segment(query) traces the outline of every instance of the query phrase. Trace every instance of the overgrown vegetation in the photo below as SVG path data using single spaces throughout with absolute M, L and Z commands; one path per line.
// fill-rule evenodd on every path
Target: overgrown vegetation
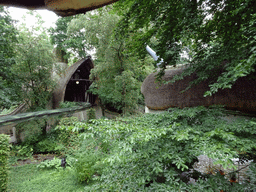
M 48 120 L 43 119 L 22 123 L 16 126 L 18 138 L 24 138 L 23 145 L 12 146 L 13 163 L 19 159 L 32 158 L 32 153 L 56 153 L 67 160 L 66 169 L 60 166 L 61 160 L 57 158 L 51 161 L 45 161 L 38 165 L 29 165 L 12 168 L 10 190 L 39 191 L 74 191 L 79 190 L 94 191 L 256 191 L 256 136 L 256 119 L 227 117 L 224 109 L 216 107 L 209 108 L 197 107 L 196 108 L 172 109 L 161 114 L 147 114 L 113 120 L 104 119 L 96 120 L 94 111 L 88 111 L 88 121 L 82 123 L 73 117 L 62 118 L 56 127 L 52 125 L 52 129 L 47 133 Z M 145 45 L 148 44 L 157 50 L 157 54 L 164 60 L 159 77 L 163 75 L 165 66 L 188 62 L 189 66 L 183 75 L 197 74 L 198 78 L 194 84 L 214 76 L 215 80 L 211 82 L 210 91 L 205 94 L 210 95 L 223 88 L 230 88 L 238 78 L 249 75 L 254 78 L 255 66 L 255 2 L 251 0 L 225 0 L 193 1 L 183 0 L 178 2 L 165 0 L 136 1 L 132 0 L 120 0 L 113 8 L 109 6 L 98 10 L 93 13 L 83 14 L 73 17 L 59 19 L 56 28 L 51 30 L 51 40 L 61 55 L 73 62 L 88 55 L 88 51 L 95 51 L 95 68 L 91 70 L 91 77 L 94 81 L 89 91 L 99 96 L 101 107 L 115 110 L 124 114 L 134 114 L 139 104 L 143 104 L 143 98 L 140 92 L 141 83 L 152 70 L 152 61 L 146 56 Z M 0 31 L 2 32 L 0 50 L 0 110 L 22 101 L 27 103 L 31 111 L 43 110 L 49 101 L 55 84 L 51 77 L 54 60 L 53 49 L 46 32 L 41 26 L 42 21 L 37 14 L 38 24 L 31 32 L 24 23 L 17 29 L 5 8 L 0 7 Z M 193 166 L 200 154 L 206 155 L 225 168 L 230 166 L 235 169 L 228 174 L 212 167 L 205 173 L 196 171 Z M 233 164 L 232 158 L 238 158 L 241 163 L 248 160 L 252 161 L 243 180 L 238 181 L 238 172 Z M 6 141 L 5 149 L 1 147 L 3 171 L 2 187 L 5 191 L 7 178 L 6 165 L 8 146 Z M 186 50 L 190 58 L 181 58 L 180 54 Z M 61 106 L 71 107 L 75 103 L 65 103 Z M 194 178 L 194 183 L 189 181 Z
M 10 149 L 9 146 L 9 137 L 7 135 L 1 134 L 0 135 L 0 191 L 3 192 L 7 191 L 8 177 L 9 173 L 8 158 Z
M 144 50 L 145 44 L 152 46 L 160 57 L 164 61 L 161 66 L 162 70 L 157 76 L 162 77 L 166 65 L 175 65 L 185 61 L 189 64 L 187 70 L 178 79 L 195 72 L 198 78 L 192 83 L 196 83 L 215 77 L 209 86 L 209 91 L 204 95 L 210 95 L 215 93 L 220 89 L 231 88 L 238 78 L 250 75 L 255 77 L 255 47 L 256 43 L 255 38 L 255 33 L 256 5 L 254 0 L 183 0 L 179 1 L 159 0 L 140 1 L 132 0 L 121 0 L 114 4 L 116 10 L 122 18 L 116 31 L 119 36 L 127 39 L 131 54 L 138 54 L 142 59 L 147 54 Z M 131 42 L 129 34 L 134 34 Z M 188 54 L 184 58 L 184 51 Z
M 73 54 L 76 59 L 80 59 L 89 55 L 89 53 L 93 54 L 95 67 L 91 70 L 91 74 L 90 78 L 94 81 L 90 88 L 91 92 L 99 97 L 101 106 L 104 112 L 105 108 L 125 114 L 135 113 L 138 108 L 138 104 L 144 104 L 143 96 L 140 92 L 140 87 L 142 82 L 149 73 L 154 69 L 150 59 L 141 60 L 134 55 L 130 55 L 125 52 L 128 48 L 122 37 L 118 38 L 113 35 L 116 25 L 120 19 L 118 15 L 112 12 L 111 13 L 112 7 L 110 6 L 94 11 L 93 13 L 81 14 L 74 17 L 64 18 L 60 18 L 57 22 L 56 27 L 51 29 L 51 38 L 56 45 L 67 51 L 69 47 L 69 55 Z
M 11 170 L 10 177 L 10 181 L 8 185 L 8 191 L 23 191 L 44 192 L 69 191 L 80 192 L 84 190 L 84 185 L 79 184 L 74 177 L 71 171 L 67 170 L 69 169 L 64 170 L 60 170 L 56 171 L 56 169 L 41 169 L 37 168 L 37 165 L 33 164 L 29 164 L 31 165 L 18 166 L 12 167 Z
M 88 121 L 92 119 L 96 119 L 96 110 L 93 108 L 91 108 L 87 110 L 87 119 Z
M 51 97 L 51 94 L 54 88 L 55 84 L 54 80 L 52 78 L 52 72 L 55 61 L 53 51 L 53 47 L 50 43 L 48 36 L 45 30 L 42 26 L 43 21 L 39 14 L 31 11 L 27 13 L 34 16 L 38 21 L 31 27 L 26 26 L 25 21 L 19 26 L 15 25 L 15 21 L 12 20 L 9 13 L 5 7 L 0 6 L 0 23 L 1 21 L 0 29 L 2 34 L 1 38 L 0 55 L 1 53 L 0 74 L 1 74 L 0 81 L 0 109 L 9 108 L 20 103 L 26 103 L 28 110 L 33 111 L 45 109 Z
M 23 102 L 25 102 L 31 111 L 41 110 L 45 109 L 51 98 L 51 94 L 55 86 L 55 82 L 52 78 L 52 74 L 53 66 L 55 62 L 53 52 L 53 47 L 50 43 L 49 39 L 45 31 L 41 25 L 43 21 L 39 15 L 35 15 L 38 21 L 31 29 L 27 28 L 25 24 L 22 25 L 19 30 L 18 45 L 15 49 L 15 53 L 16 55 L 15 59 L 16 63 L 12 66 L 11 70 L 15 73 L 23 89 L 20 93 Z M 33 15 L 35 12 L 28 12 Z
M 204 154 L 216 160 L 225 167 L 232 165 L 231 159 L 235 157 L 255 159 L 255 143 L 253 135 L 255 132 L 255 121 L 243 119 L 235 120 L 229 123 L 222 119 L 225 113 L 221 110 L 217 108 L 207 109 L 203 107 L 184 109 L 173 109 L 162 114 L 150 114 L 131 119 L 120 119 L 116 121 L 104 120 L 100 120 L 92 121 L 88 127 L 86 132 L 81 134 L 82 139 L 95 139 L 95 147 L 91 147 L 91 150 L 100 149 L 105 156 L 95 164 L 102 169 L 92 177 L 95 182 L 90 186 L 85 187 L 87 190 L 112 191 L 124 190 L 125 191 L 175 191 L 184 190 L 193 191 L 198 189 L 209 190 L 214 190 L 243 191 L 255 189 L 255 183 L 246 181 L 242 184 L 236 183 L 232 185 L 223 177 L 222 178 L 211 175 L 198 174 L 189 176 L 198 181 L 193 185 L 189 185 L 182 180 L 182 173 L 189 169 L 193 169 L 192 165 L 196 162 L 197 158 L 200 154 Z M 222 180 L 221 185 L 215 186 L 218 179 Z M 255 179 L 255 174 L 250 176 Z M 254 169 L 252 165 L 252 174 Z
M 18 89 L 20 88 L 17 79 L 15 75 L 10 69 L 11 66 L 15 64 L 15 47 L 14 47 L 17 43 L 17 36 L 18 32 L 16 28 L 14 26 L 14 22 L 11 18 L 7 9 L 2 6 L 0 6 L 0 31 L 1 35 L 0 40 L 1 44 L 0 45 L 0 108 L 10 108 L 12 104 L 13 105 L 20 101 L 19 94 L 17 90 Z
M 82 183 L 85 186 L 84 191 L 182 191 L 251 191 L 256 189 L 256 177 L 255 173 L 256 147 L 255 142 L 256 126 L 256 119 L 253 118 L 228 116 L 226 111 L 223 108 L 215 107 L 210 108 L 200 107 L 195 108 L 173 109 L 160 114 L 147 114 L 137 117 L 123 118 L 119 118 L 115 120 L 101 119 L 98 120 L 92 119 L 88 123 L 80 122 L 74 117 L 63 118 L 60 122 L 56 129 L 59 133 L 58 141 L 63 145 L 62 156 L 66 157 L 68 162 L 66 174 L 73 174 L 78 182 Z M 213 167 L 209 167 L 209 172 L 199 172 L 195 170 L 193 165 L 197 162 L 197 156 L 204 154 L 215 160 L 215 164 L 221 164 L 224 168 L 220 169 L 225 171 L 225 168 L 234 166 L 232 159 L 239 158 L 241 163 L 247 160 L 253 160 L 250 165 L 245 178 L 238 183 L 238 174 L 235 167 L 232 172 L 225 172 L 224 175 L 219 174 L 220 170 Z M 55 168 L 56 174 L 62 169 L 59 164 L 60 160 L 57 159 L 51 162 L 46 162 L 39 165 L 41 170 Z M 190 183 L 190 177 L 194 179 L 196 183 Z M 230 183 L 231 177 L 235 181 Z

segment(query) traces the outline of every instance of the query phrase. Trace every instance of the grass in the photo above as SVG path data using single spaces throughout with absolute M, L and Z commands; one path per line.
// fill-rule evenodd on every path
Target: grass
M 12 167 L 11 166 L 8 189 L 8 192 L 41 192 L 79 192 L 84 191 L 85 184 L 79 184 L 76 180 L 72 173 L 70 169 L 60 170 L 53 169 L 49 170 L 41 170 L 37 168 L 37 165 L 33 164 L 28 164 L 20 166 Z

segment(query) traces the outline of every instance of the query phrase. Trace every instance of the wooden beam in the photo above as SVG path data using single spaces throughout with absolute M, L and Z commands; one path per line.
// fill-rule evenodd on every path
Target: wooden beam
M 70 81 L 88 81 L 93 82 L 93 80 L 85 79 L 70 79 Z

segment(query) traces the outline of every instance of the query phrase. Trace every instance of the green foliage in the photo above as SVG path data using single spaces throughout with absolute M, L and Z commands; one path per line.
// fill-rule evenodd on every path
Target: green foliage
M 96 110 L 93 108 L 91 108 L 87 110 L 87 121 L 88 121 L 92 119 L 96 119 Z
M 104 144 L 102 140 L 99 137 L 98 139 L 92 138 L 88 138 L 84 139 L 83 137 L 79 136 L 79 140 L 76 141 L 76 146 L 78 143 L 78 147 L 74 149 L 75 148 L 71 148 L 66 152 L 69 154 L 75 159 L 72 164 L 72 169 L 74 170 L 74 174 L 78 181 L 78 182 L 83 183 L 85 182 L 88 183 L 93 180 L 101 174 L 103 169 L 105 165 L 103 161 L 109 151 L 107 148 L 108 145 Z M 95 120 L 91 120 L 92 123 Z
M 54 130 L 50 130 L 46 132 L 47 123 L 44 119 L 38 120 L 31 121 L 23 123 L 25 122 L 23 122 L 16 125 L 16 135 L 17 139 L 20 144 L 20 145 L 15 146 L 15 148 L 24 148 L 28 147 L 32 149 L 32 152 L 37 153 L 59 153 L 63 148 L 62 149 L 63 145 L 58 145 L 56 140 L 58 137 L 58 133 Z M 20 142 L 23 141 L 22 143 Z
M 10 149 L 9 142 L 9 137 L 8 135 L 0 134 L 0 191 L 3 192 L 7 191 L 8 177 L 8 158 Z
M 137 108 L 139 102 L 143 100 L 140 90 L 141 83 L 150 71 L 150 64 L 146 63 L 147 59 L 142 61 L 132 55 L 126 54 L 127 47 L 123 39 L 124 38 L 118 38 L 113 35 L 116 25 L 119 19 L 117 15 L 110 12 L 111 7 L 107 7 L 97 11 L 93 14 L 79 15 L 68 24 L 68 33 L 72 41 L 79 42 L 82 49 L 77 50 L 76 53 L 80 55 L 86 51 L 96 51 L 95 68 L 92 69 L 90 78 L 95 80 L 90 88 L 91 92 L 99 96 L 102 107 L 105 108 L 113 109 L 126 114 L 133 113 Z
M 35 144 L 34 149 L 35 153 L 58 153 L 62 148 L 59 146 L 58 145 L 55 140 L 52 140 L 55 138 L 51 138 L 47 137 L 46 138 L 42 140 Z
M 1 33 L 0 42 L 0 96 L 0 104 L 1 108 L 4 107 L 8 108 L 12 105 L 20 101 L 18 89 L 20 89 L 19 83 L 16 77 L 15 73 L 13 73 L 10 69 L 11 66 L 15 64 L 15 54 L 14 52 L 15 46 L 17 42 L 17 30 L 14 26 L 14 22 L 11 18 L 6 8 L 2 6 L 0 6 L 0 35 Z
M 70 131 L 75 132 L 81 132 L 88 126 L 85 123 L 81 122 L 79 122 L 77 117 L 65 117 L 61 119 L 58 125 L 55 129 L 58 130 Z
M 32 157 L 33 152 L 33 148 L 31 146 L 25 145 L 13 145 L 11 149 L 11 155 L 19 158 L 20 160 L 21 158 L 24 159 Z
M 23 138 L 23 140 L 27 145 L 31 145 L 32 146 L 37 142 L 38 142 L 40 136 L 42 135 L 46 128 L 46 122 L 43 118 L 42 120 L 37 120 L 26 122 L 18 123 L 16 126 L 16 136 L 19 144 Z
M 122 18 L 118 24 L 116 32 L 119 36 L 125 38 L 131 53 L 140 55 L 141 58 L 146 57 L 145 44 L 151 45 L 157 52 L 157 53 L 164 61 L 161 67 L 162 69 L 158 75 L 159 81 L 164 73 L 165 65 L 174 65 L 186 62 L 190 65 L 183 74 L 174 79 L 180 79 L 195 72 L 198 78 L 192 83 L 198 83 L 210 78 L 209 91 L 204 95 L 210 95 L 216 92 L 220 89 L 231 88 L 238 78 L 250 75 L 254 77 L 255 67 L 255 16 L 256 10 L 255 1 L 251 0 L 237 0 L 231 1 L 209 0 L 191 1 L 187 0 L 175 1 L 164 0 L 160 1 L 156 0 L 142 1 L 128 0 L 119 0 L 114 6 L 116 11 Z M 181 56 L 185 50 L 189 56 L 187 59 Z M 131 33 L 133 34 L 132 42 L 129 37 Z
M 64 101 L 66 102 L 61 102 L 60 104 L 60 108 L 68 108 L 80 106 L 80 103 L 78 102 L 74 102 Z
M 247 119 L 241 118 L 237 120 L 227 121 L 222 117 L 226 116 L 226 112 L 218 107 L 209 108 L 197 107 L 198 108 L 177 109 L 173 109 L 161 114 L 148 114 L 140 117 L 112 120 L 92 120 L 84 133 L 80 133 L 80 148 L 72 152 L 75 155 L 79 154 L 78 158 L 82 158 L 81 164 L 78 169 L 82 172 L 93 176 L 85 179 L 95 181 L 86 187 L 87 191 L 118 191 L 122 190 L 139 191 L 177 191 L 182 190 L 193 191 L 197 189 L 214 190 L 240 191 L 243 187 L 251 190 L 255 188 L 255 183 L 246 181 L 242 184 L 236 184 L 230 185 L 226 178 L 216 175 L 217 176 L 206 175 L 199 173 L 201 179 L 192 175 L 197 181 L 195 185 L 187 185 L 182 176 L 182 172 L 193 169 L 193 165 L 197 160 L 197 156 L 204 154 L 211 158 L 216 159 L 216 163 L 223 165 L 223 167 L 233 167 L 231 159 L 237 157 L 248 159 L 255 159 L 254 155 L 256 150 L 254 131 L 255 133 L 255 119 Z M 251 170 L 250 174 L 251 182 L 255 178 L 255 174 Z M 241 152 L 246 152 L 247 156 L 241 156 Z M 99 158 L 94 159 L 94 154 Z M 101 153 L 101 157 L 96 155 Z M 254 165 L 250 167 L 253 169 Z
M 102 158 L 106 155 L 101 153 L 103 145 L 101 141 L 90 138 L 84 140 L 83 137 L 79 136 L 77 132 L 83 132 L 89 128 L 88 124 L 78 121 L 76 117 L 72 117 L 68 118 L 63 118 L 55 129 L 60 131 L 59 139 L 62 144 L 65 145 L 65 150 L 63 151 L 68 157 L 66 162 L 70 161 L 70 166 L 71 166 L 75 176 L 80 183 L 87 182 L 91 181 L 96 175 L 100 173 L 102 169 L 101 162 Z M 90 119 L 89 123 L 92 123 L 96 120 Z
M 60 52 L 60 56 L 64 58 L 64 60 L 68 60 L 70 56 L 71 53 L 68 52 L 68 48 L 70 48 L 70 46 L 66 42 L 68 38 L 67 31 L 68 24 L 74 17 L 75 16 L 70 16 L 68 17 L 60 17 L 56 22 L 56 27 L 54 28 L 51 27 L 49 31 L 50 33 L 50 39 L 52 44 L 57 46 L 56 50 Z
M 61 159 L 57 158 L 54 157 L 52 160 L 48 160 L 41 162 L 38 166 L 37 164 L 37 168 L 42 169 L 61 169 Z
M 29 164 L 22 166 L 15 166 L 11 167 L 11 171 L 10 176 L 8 187 L 8 191 L 24 191 L 43 192 L 70 191 L 75 192 L 79 192 L 84 191 L 84 185 L 79 184 L 76 180 L 72 173 L 69 169 L 60 169 L 56 171 L 56 169 L 38 169 L 36 164 Z
M 22 87 L 21 98 L 30 108 L 31 111 L 46 109 L 45 108 L 51 98 L 51 94 L 55 86 L 55 82 L 51 78 L 53 66 L 55 62 L 53 52 L 53 47 L 50 43 L 47 34 L 44 30 L 41 25 L 42 21 L 37 14 L 38 23 L 37 21 L 38 26 L 33 26 L 32 28 L 33 32 L 26 28 L 25 23 L 21 26 L 18 38 L 18 42 L 19 46 L 16 47 L 16 63 L 11 67 L 11 71 L 16 74 Z
M 56 129 L 60 134 L 60 142 L 64 147 L 63 153 L 67 158 L 67 162 L 69 166 L 65 169 L 60 168 L 60 159 L 44 162 L 38 165 L 40 171 L 56 171 L 51 173 L 51 179 L 61 182 L 54 177 L 62 173 L 67 177 L 72 176 L 77 182 L 86 183 L 84 191 L 222 191 L 251 191 L 256 189 L 255 161 L 256 159 L 256 126 L 256 119 L 252 118 L 236 117 L 229 115 L 227 111 L 222 108 L 213 106 L 209 108 L 201 107 L 178 109 L 173 108 L 161 114 L 147 114 L 135 117 L 119 118 L 115 120 L 99 119 L 100 120 L 92 119 L 89 123 L 79 122 L 77 118 L 71 117 L 62 119 Z M 210 174 L 201 173 L 194 170 L 193 165 L 197 160 L 197 156 L 204 154 L 211 158 L 216 159 L 215 163 L 220 164 L 224 167 L 233 167 L 232 158 L 239 158 L 241 162 L 248 160 L 253 160 L 248 168 L 245 179 L 231 185 L 227 178 L 231 175 L 236 173 L 236 170 L 228 175 L 224 176 L 218 173 L 214 175 Z M 189 178 L 184 178 L 184 174 L 186 174 L 197 182 L 188 185 Z M 57 183 L 59 188 L 54 191 L 60 190 L 61 186 Z M 26 187 L 29 188 L 30 184 Z
M 88 151 L 81 153 L 76 152 L 76 160 L 73 166 L 75 173 L 75 177 L 77 178 L 78 182 L 82 183 L 87 182 L 87 183 L 90 181 L 100 173 L 101 168 L 99 165 L 102 156 L 101 154 L 89 149 Z
M 40 169 L 57 169 L 59 171 L 63 170 L 63 167 L 61 167 L 61 159 L 57 158 L 54 157 L 52 160 L 48 160 L 44 161 L 37 165 L 37 168 Z M 69 167 L 73 168 L 75 163 L 78 160 L 70 156 L 69 155 L 66 159 L 66 167 L 64 167 L 68 169 Z M 71 170 L 70 168 L 69 170 Z
M 57 126 L 56 126 L 55 130 L 58 134 L 57 141 L 59 148 L 60 148 L 59 151 L 64 154 L 71 154 L 76 150 L 80 147 L 78 134 L 79 132 L 83 132 L 84 130 L 87 126 L 87 124 L 78 121 L 77 117 L 64 117 L 66 118 L 62 118 Z
M 8 108 L 4 108 L 0 113 L 0 115 L 6 115 L 10 113 L 15 110 L 18 106 L 19 105 L 12 105 L 11 107 L 7 109 Z
M 33 150 L 33 146 L 25 145 L 11 145 L 11 149 L 10 153 L 9 162 L 10 165 L 16 165 L 18 160 L 23 160 L 32 158 Z

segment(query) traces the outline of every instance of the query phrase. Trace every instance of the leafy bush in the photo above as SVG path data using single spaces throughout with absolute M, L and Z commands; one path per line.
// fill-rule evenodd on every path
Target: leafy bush
M 81 105 L 82 104 L 78 102 L 74 102 L 64 101 L 66 102 L 61 102 L 60 104 L 60 108 L 69 108 L 76 107 Z
M 0 134 L 0 191 L 7 191 L 8 173 L 8 163 L 9 149 L 10 151 L 9 144 L 9 137 L 8 135 Z
M 73 168 L 74 166 L 75 175 L 79 183 L 87 182 L 87 183 L 94 177 L 95 177 L 100 174 L 100 172 L 102 168 L 100 165 L 102 158 L 101 160 L 101 156 L 99 153 L 89 150 L 88 150 L 83 153 L 76 153 L 76 155 L 77 161 L 74 163 Z
M 92 119 L 96 119 L 96 113 L 95 115 L 96 111 L 94 108 L 91 108 L 87 110 L 87 121 L 91 120 Z
M 9 160 L 8 160 L 10 165 L 16 165 L 19 160 L 23 160 L 25 159 L 32 158 L 33 150 L 33 146 L 23 145 L 11 145 L 10 148 L 11 149 L 10 154 Z
M 101 175 L 103 169 L 105 165 L 103 161 L 108 156 L 110 152 L 110 149 L 109 144 L 103 141 L 99 138 L 91 138 L 89 137 L 85 139 L 83 135 L 79 136 L 80 147 L 75 150 L 71 149 L 69 153 L 74 153 L 72 155 L 78 160 L 74 162 L 74 166 L 73 166 L 77 180 L 81 183 L 83 182 L 87 182 L 87 183 L 92 180 Z
M 56 130 L 60 130 L 76 132 L 81 132 L 88 126 L 84 123 L 77 120 L 79 119 L 76 117 L 65 117 L 60 120 L 59 125 L 54 129 Z
M 0 115 L 6 115 L 10 113 L 15 110 L 18 106 L 19 105 L 12 105 L 9 109 L 5 108 L 1 111 L 0 109 Z
M 100 173 L 102 168 L 101 165 L 101 160 L 105 157 L 106 153 L 103 154 L 102 151 L 106 152 L 105 147 L 101 140 L 99 139 L 90 138 L 84 139 L 85 138 L 77 133 L 84 131 L 89 130 L 89 125 L 83 122 L 79 122 L 77 118 L 73 117 L 69 117 L 67 118 L 63 118 L 60 123 L 56 128 L 59 132 L 59 139 L 62 144 L 65 145 L 65 149 L 63 152 L 67 155 L 69 160 L 73 158 L 73 162 L 71 162 L 72 168 L 77 179 L 81 183 L 85 182 L 89 182 L 92 178 Z M 95 123 L 95 119 L 91 119 L 90 121 L 93 125 Z
M 61 159 L 57 158 L 54 157 L 52 160 L 48 160 L 44 161 L 37 165 L 37 168 L 42 169 L 55 169 L 59 170 L 64 168 L 61 167 Z M 69 155 L 66 159 L 66 164 L 65 166 L 73 167 L 75 163 L 78 160 L 70 156 Z
M 197 173 L 189 174 L 193 169 L 193 165 L 197 160 L 197 156 L 204 154 L 211 158 L 216 159 L 216 163 L 228 167 L 233 166 L 231 159 L 243 156 L 246 159 L 255 159 L 256 146 L 255 127 L 255 119 L 246 119 L 242 118 L 237 120 L 227 121 L 222 117 L 226 116 L 225 111 L 215 107 L 211 108 L 197 107 L 195 108 L 173 109 L 161 114 L 147 114 L 141 117 L 112 120 L 91 120 L 90 126 L 87 126 L 85 132 L 80 134 L 83 149 L 91 150 L 89 154 L 102 154 L 101 158 L 94 160 L 93 155 L 88 160 L 86 155 L 81 157 L 85 163 L 81 166 L 81 172 L 95 176 L 90 179 L 96 181 L 91 185 L 86 186 L 86 190 L 111 191 L 194 191 L 200 190 L 217 191 L 223 190 L 228 191 L 241 191 L 242 188 L 252 190 L 255 188 L 255 172 L 250 171 L 250 179 L 245 180 L 242 184 L 234 183 L 231 186 L 229 181 L 222 175 L 206 175 L 202 173 Z M 187 185 L 187 180 L 182 177 L 188 172 L 190 178 L 194 178 L 197 182 L 193 185 Z M 98 165 L 99 173 L 93 168 Z M 250 170 L 254 170 L 254 163 L 252 163 Z
M 196 108 L 176 109 L 171 109 L 161 114 L 148 114 L 137 117 L 121 118 L 114 120 L 100 119 L 98 120 L 92 119 L 89 124 L 80 122 L 75 118 L 63 118 L 55 129 L 60 132 L 60 140 L 65 147 L 65 153 L 77 160 L 72 162 L 72 168 L 76 177 L 79 182 L 91 182 L 86 187 L 87 191 L 192 191 L 218 191 L 222 190 L 229 191 L 247 191 L 254 190 L 256 186 L 255 163 L 251 163 L 247 176 L 241 183 L 230 183 L 227 179 L 231 175 L 225 175 L 215 174 L 220 170 L 214 170 L 209 174 L 201 173 L 196 171 L 193 166 L 199 155 L 204 154 L 211 158 L 216 160 L 215 163 L 220 164 L 225 168 L 234 166 L 231 160 L 238 157 L 241 161 L 252 160 L 256 161 L 256 131 L 255 127 L 256 123 L 256 119 L 228 117 L 224 109 L 216 107 L 209 108 L 201 107 Z M 195 184 L 187 185 L 191 177 L 196 180 Z M 236 174 L 235 168 L 233 174 Z
M 31 146 L 25 145 L 13 145 L 11 148 L 11 155 L 21 159 L 22 158 L 27 158 L 32 157 L 33 152 L 33 148 Z
M 45 168 L 50 169 L 55 168 L 57 169 L 61 167 L 61 159 L 55 158 L 54 156 L 54 159 L 50 160 L 46 160 L 42 162 L 38 165 L 37 164 L 37 168 L 43 169 L 47 169 Z
M 27 122 L 23 122 L 16 125 L 16 131 L 17 139 L 19 143 L 23 140 L 26 144 L 26 145 L 30 145 L 32 146 L 40 140 L 40 138 L 45 130 L 46 126 L 46 122 L 43 118 L 42 120 L 35 120 Z
M 73 151 L 80 147 L 80 143 L 78 135 L 81 131 L 82 133 L 88 125 L 86 123 L 78 121 L 77 117 L 65 117 L 60 120 L 59 125 L 55 127 L 55 130 L 58 134 L 57 142 L 58 144 L 57 148 L 59 147 L 62 153 L 65 154 L 73 154 L 72 150 Z
M 46 138 L 40 141 L 36 144 L 35 145 L 34 149 L 35 153 L 54 153 L 58 152 L 61 148 L 59 148 L 57 144 L 54 140 L 50 140 L 52 139 L 46 137 Z

